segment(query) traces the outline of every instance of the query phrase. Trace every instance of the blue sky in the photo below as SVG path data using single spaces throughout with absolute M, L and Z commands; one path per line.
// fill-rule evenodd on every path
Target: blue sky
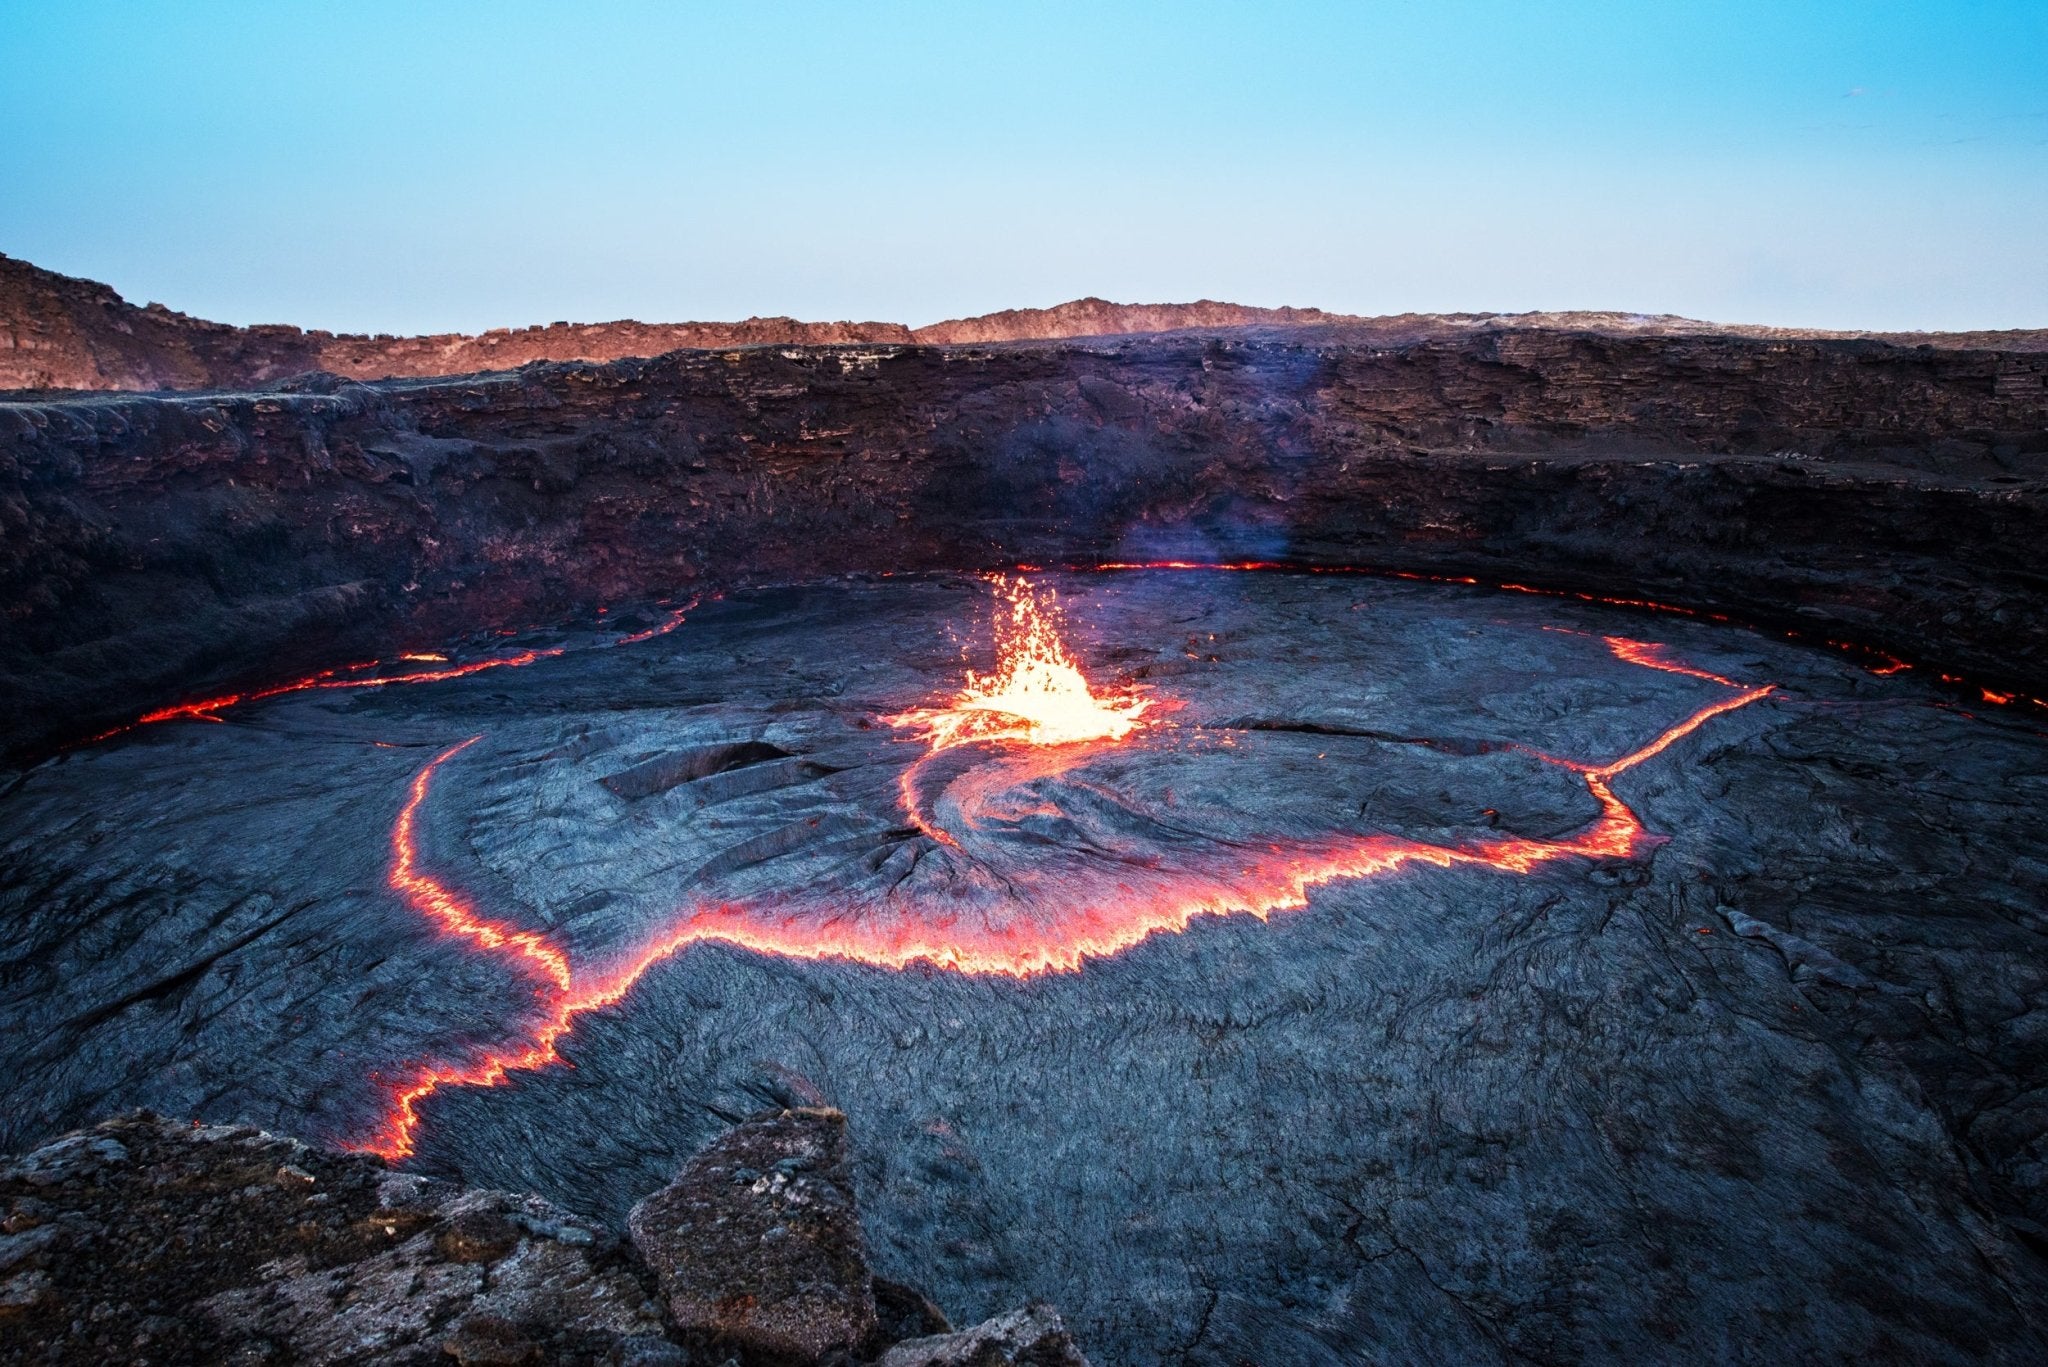
M 2048 325 L 2048 0 L 1774 0 L 1168 4 L 751 4 L 159 3 L 0 1 L 0 250 L 205 317 L 375 331 L 463 330 L 566 319 L 875 318 L 915 322 L 1096 294 L 1129 302 L 1214 298 L 1359 311 L 1611 308 L 1770 323 L 1884 328 Z

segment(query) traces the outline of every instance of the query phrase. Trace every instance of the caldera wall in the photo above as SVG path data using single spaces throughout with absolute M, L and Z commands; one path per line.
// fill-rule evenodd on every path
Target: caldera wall
M 2035 548 L 2048 543 L 2048 356 L 1837 343 L 1511 331 L 1383 346 L 1326 328 L 991 347 L 766 347 L 418 382 L 299 381 L 287 391 L 232 395 L 100 398 L 0 406 L 0 679 L 9 699 L 0 744 L 17 755 L 88 734 L 197 689 L 253 682 L 504 624 L 533 624 L 622 600 L 829 574 L 1168 558 L 1257 559 L 1459 575 L 1658 601 L 1841 636 L 2007 687 L 2048 694 L 2048 591 Z

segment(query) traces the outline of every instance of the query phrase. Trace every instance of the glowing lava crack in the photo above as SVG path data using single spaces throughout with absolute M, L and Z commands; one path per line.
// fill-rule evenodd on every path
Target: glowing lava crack
M 222 712 L 275 698 L 308 691 L 363 691 L 394 686 L 446 682 L 501 668 L 519 668 L 565 655 L 567 648 L 550 646 L 456 664 L 440 652 L 406 652 L 395 657 L 398 663 L 408 665 L 428 664 L 436 667 L 381 673 L 387 661 L 375 660 L 330 669 L 272 686 L 164 706 L 142 714 L 134 721 L 89 737 L 83 744 L 94 744 L 145 726 L 177 721 L 225 722 Z M 694 598 L 680 607 L 671 607 L 654 626 L 615 639 L 612 646 L 633 645 L 663 636 L 677 629 L 700 600 Z
M 561 1062 L 556 1046 L 581 1014 L 618 1003 L 649 968 L 695 943 L 716 942 L 779 957 L 844 960 L 892 970 L 922 964 L 972 974 L 1017 976 L 1076 970 L 1088 959 L 1115 955 L 1160 932 L 1180 932 L 1199 916 L 1249 915 L 1260 919 L 1304 907 L 1316 886 L 1393 872 L 1407 865 L 1482 867 L 1518 875 L 1561 860 L 1627 858 L 1661 842 L 1611 789 L 1614 778 L 1666 751 L 1710 721 L 1769 695 L 1772 685 L 1747 686 L 1674 659 L 1663 645 L 1605 637 L 1617 659 L 1731 690 L 1619 758 L 1601 764 L 1526 752 L 1578 775 L 1599 807 L 1597 819 L 1574 835 L 1552 840 L 1507 835 L 1436 845 L 1393 835 L 1336 835 L 1193 852 L 1180 860 L 1116 863 L 1098 895 L 1001 918 L 961 915 L 959 907 L 921 907 L 912 893 L 892 901 L 824 909 L 764 904 L 707 906 L 688 911 L 624 962 L 596 971 L 576 971 L 561 946 L 480 915 L 464 897 L 421 869 L 415 845 L 415 826 L 437 770 L 476 742 L 474 737 L 443 751 L 415 777 L 393 829 L 390 882 L 412 908 L 439 929 L 501 957 L 535 985 L 539 1010 L 516 1043 L 481 1051 L 467 1063 L 422 1063 L 384 1080 L 389 1099 L 382 1120 L 358 1146 L 396 1160 L 413 1152 L 422 1101 L 444 1086 L 498 1086 L 512 1073 Z M 986 761 L 1000 778 L 976 787 L 960 810 L 962 836 L 975 835 L 973 802 L 994 787 L 1050 778 L 1149 729 L 1159 704 L 1130 690 L 1095 691 L 1059 637 L 1057 608 L 1020 579 L 996 579 L 998 668 L 990 675 L 969 674 L 966 687 L 947 703 L 885 718 L 924 744 L 898 785 L 911 820 L 961 859 L 968 853 L 918 802 L 915 775 L 948 750 Z

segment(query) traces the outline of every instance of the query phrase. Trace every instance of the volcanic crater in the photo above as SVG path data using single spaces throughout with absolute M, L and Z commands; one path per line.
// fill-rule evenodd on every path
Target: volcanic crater
M 1943 1359 L 2030 1343 L 2044 1284 L 2028 1238 L 1987 1213 L 1985 1183 L 2033 1193 L 2030 1103 L 1988 1081 L 2000 1051 L 2030 1051 L 2013 1006 L 2042 990 L 2040 877 L 2032 855 L 2048 738 L 1832 651 L 1702 622 L 1478 587 L 1260 571 L 1135 569 L 994 577 L 859 577 L 610 612 L 602 619 L 246 699 L 203 701 L 24 773 L 7 793 L 12 982 L 6 1139 L 17 1144 L 122 1106 L 241 1117 L 616 1218 L 697 1142 L 765 1104 L 831 1101 L 857 1126 L 865 1216 L 878 1265 L 974 1315 L 1047 1297 L 1107 1361 L 1293 1359 L 1372 1350 L 1491 1359 L 1718 1354 L 1757 1315 L 1863 1350 Z M 1031 735 L 1031 667 L 1072 667 L 1100 733 Z M 1978 1161 L 1940 1119 L 1967 1107 Z
M 1821 340 L 1514 331 L 1396 339 L 1331 327 L 987 346 L 757 347 L 374 385 L 306 375 L 261 392 L 27 398 L 0 406 L 5 784 L 1 789 L 0 1146 L 12 1151 L 126 1108 L 259 1125 L 431 1174 L 529 1192 L 614 1225 L 703 1142 L 766 1107 L 840 1107 L 874 1268 L 971 1320 L 1042 1298 L 1098 1362 L 1756 1360 L 2039 1361 L 2048 1355 L 2048 867 L 2037 851 L 2048 790 L 2048 592 L 2035 563 L 2048 531 L 2048 363 L 2040 355 Z

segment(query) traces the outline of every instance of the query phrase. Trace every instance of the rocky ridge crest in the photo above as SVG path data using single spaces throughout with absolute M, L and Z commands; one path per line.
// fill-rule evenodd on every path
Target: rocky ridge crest
M 137 308 L 104 283 L 61 275 L 0 253 L 0 392 L 220 390 L 259 387 L 312 371 L 358 380 L 421 378 L 505 371 L 536 362 L 606 362 L 675 352 L 770 346 L 877 345 L 981 345 L 1186 332 L 1290 331 L 1379 345 L 1496 331 L 1564 331 L 1616 336 L 1726 336 L 1785 341 L 1862 339 L 1953 349 L 2048 350 L 2048 330 L 1954 333 L 1872 333 L 1721 324 L 1671 316 L 1617 312 L 1429 313 L 1368 317 L 1292 307 L 1262 308 L 1209 300 L 1183 304 L 1122 304 L 1091 296 L 1047 308 L 1013 309 L 915 327 L 891 322 L 808 322 L 786 317 L 753 317 L 737 322 L 646 323 L 630 320 L 492 329 L 483 333 L 411 336 L 340 334 L 279 324 L 239 327 L 196 318 L 154 303 Z

